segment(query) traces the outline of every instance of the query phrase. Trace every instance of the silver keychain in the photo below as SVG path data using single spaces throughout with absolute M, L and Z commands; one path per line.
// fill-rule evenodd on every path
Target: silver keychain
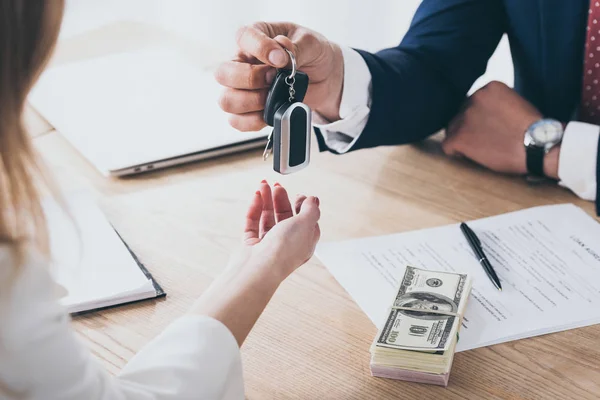
M 295 57 L 292 52 L 287 49 L 284 49 L 288 54 L 291 60 L 292 68 L 291 74 L 284 79 L 285 83 L 289 86 L 289 95 L 288 102 L 293 104 L 296 92 L 294 87 L 295 83 L 295 78 L 297 71 L 297 65 Z M 263 160 L 267 160 L 272 153 L 273 143 L 273 137 L 274 129 L 272 129 L 268 137 L 267 142 L 263 154 Z

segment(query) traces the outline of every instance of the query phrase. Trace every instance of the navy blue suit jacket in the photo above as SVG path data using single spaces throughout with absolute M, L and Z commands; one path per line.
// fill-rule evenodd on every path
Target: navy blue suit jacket
M 472 84 L 485 72 L 488 61 L 504 33 L 508 34 L 514 65 L 515 89 L 522 96 L 538 108 L 544 116 L 566 122 L 570 121 L 578 106 L 581 92 L 585 38 L 589 5 L 589 0 L 423 0 L 412 21 L 410 28 L 399 46 L 372 53 L 358 50 L 366 62 L 372 75 L 372 102 L 370 115 L 366 126 L 352 150 L 383 145 L 404 144 L 421 140 L 445 127 L 458 110 Z M 321 149 L 325 148 L 319 133 L 319 142 Z

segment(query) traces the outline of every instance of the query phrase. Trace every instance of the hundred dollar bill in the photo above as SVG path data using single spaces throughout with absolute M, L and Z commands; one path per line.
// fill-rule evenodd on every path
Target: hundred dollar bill
M 423 270 L 408 266 L 406 270 L 384 326 L 378 334 L 374 346 L 396 349 L 422 351 L 446 351 L 450 343 L 450 339 L 457 333 L 462 314 L 469 292 L 467 283 L 469 277 L 464 274 L 449 273 Z

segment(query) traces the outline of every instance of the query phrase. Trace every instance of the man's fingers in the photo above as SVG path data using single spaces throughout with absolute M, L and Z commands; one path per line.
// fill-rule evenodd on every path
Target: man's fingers
M 460 140 L 457 140 L 455 136 L 451 136 L 446 138 L 442 143 L 442 149 L 446 155 L 454 157 L 463 157 L 464 155 Z
M 248 53 L 243 51 L 240 49 L 238 49 L 235 55 L 232 60 L 234 61 L 258 65 L 263 64 L 262 62 L 255 57 Z
M 269 29 L 268 24 L 257 24 L 250 26 L 245 26 L 239 29 L 237 35 L 237 43 L 241 50 L 255 57 L 263 63 L 279 68 L 285 67 L 287 65 L 289 58 L 287 54 L 277 42 L 267 35 L 264 31 Z
M 275 225 L 275 220 L 273 204 L 271 189 L 268 183 L 263 180 L 260 186 L 260 191 L 263 202 L 262 214 L 260 220 L 260 229 L 259 237 L 263 238 L 268 231 Z
M 463 110 L 454 117 L 448 124 L 445 132 L 447 140 L 448 139 L 456 135 L 460 129 L 464 124 L 465 120 L 465 111 L 467 110 Z
M 301 205 L 299 214 L 298 215 L 309 220 L 312 223 L 316 223 L 320 218 L 320 209 L 319 207 L 320 203 L 317 197 L 310 196 L 303 201 Z
M 307 63 L 310 59 L 309 57 L 314 50 L 308 47 L 305 42 L 299 41 L 292 41 L 288 36 L 279 35 L 273 39 L 278 43 L 284 48 L 292 52 L 296 60 L 298 67 L 301 67 Z M 291 60 L 288 54 L 287 67 L 291 69 Z M 300 36 L 300 40 L 302 40 L 303 36 Z
M 279 44 L 280 44 L 282 48 L 286 49 L 293 53 L 296 60 L 297 66 L 300 66 L 299 62 L 299 58 L 297 49 L 291 39 L 286 36 L 282 35 L 278 35 L 273 39 Z M 287 60 L 285 68 L 291 68 L 292 64 L 291 59 L 286 51 Z
M 465 124 L 465 120 L 468 110 L 468 105 L 470 100 L 466 100 L 460 111 L 448 124 L 446 128 L 445 135 L 446 136 L 442 144 L 442 149 L 444 153 L 450 156 L 455 156 L 460 154 L 458 148 L 460 141 L 459 134 L 464 128 Z
M 251 112 L 260 111 L 264 109 L 266 101 L 267 93 L 267 89 L 259 90 L 242 90 L 227 88 L 222 94 L 219 100 L 220 107 L 227 113 L 239 114 L 243 114 Z
M 262 197 L 260 191 L 257 191 L 254 195 L 252 199 L 246 215 L 246 223 L 244 229 L 244 234 L 243 239 L 246 244 L 253 244 L 259 240 L 259 225 L 262 213 L 263 207 L 263 202 Z
M 214 74 L 216 81 L 224 86 L 237 89 L 262 89 L 268 87 L 272 82 L 276 73 L 276 69 L 268 65 L 260 64 L 257 65 L 245 62 L 233 61 L 228 61 L 219 65 Z
M 286 190 L 280 184 L 276 183 L 273 188 L 273 199 L 274 209 L 276 221 L 278 223 L 293 216 L 293 212 L 291 204 Z
M 306 199 L 307 197 L 303 195 L 298 195 L 295 200 L 294 207 L 296 214 L 299 214 L 301 209 L 302 204 Z
M 243 114 L 234 114 L 229 117 L 229 122 L 231 126 L 238 130 L 243 132 L 247 132 L 258 131 L 266 126 L 267 126 L 263 118 L 263 111 L 254 112 Z
M 325 39 L 315 32 L 303 28 L 295 31 L 292 36 L 284 35 L 275 36 L 274 40 L 279 44 L 293 53 L 296 59 L 299 68 L 311 63 L 318 59 L 323 54 L 323 42 Z M 291 62 L 288 55 L 288 66 L 291 66 Z
M 442 143 L 442 149 L 446 155 L 453 156 L 457 154 L 456 148 L 455 148 L 454 144 L 454 140 L 451 140 L 453 139 L 447 137 Z

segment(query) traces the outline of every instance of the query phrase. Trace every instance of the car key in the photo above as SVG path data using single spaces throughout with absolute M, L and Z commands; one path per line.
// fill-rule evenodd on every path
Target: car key
M 307 75 L 297 70 L 295 58 L 291 52 L 286 49 L 292 61 L 292 70 L 279 70 L 269 90 L 263 116 L 266 123 L 274 128 L 269 136 L 267 144 L 263 153 L 263 159 L 267 159 L 273 151 L 273 169 L 282 174 L 289 174 L 305 168 L 310 163 L 311 113 L 310 108 L 302 102 L 306 93 L 309 81 Z
M 275 126 L 275 113 L 284 105 L 288 105 L 298 101 L 302 101 L 305 95 L 308 84 L 308 76 L 298 70 L 292 80 L 290 79 L 291 71 L 285 70 L 279 70 L 268 93 L 263 117 L 266 123 L 271 126 Z M 273 147 L 273 134 L 275 130 L 274 128 L 268 136 L 268 142 L 263 153 L 263 158 L 266 160 L 269 156 Z M 299 91 L 295 91 L 295 87 L 300 87 Z
M 274 120 L 276 111 L 287 102 L 292 103 L 295 101 L 302 101 L 306 93 L 308 86 L 308 76 L 300 71 L 294 72 L 294 67 L 291 71 L 287 70 L 278 70 L 278 71 L 268 93 L 263 117 L 267 125 L 274 126 Z M 266 160 L 270 154 L 273 144 L 273 136 L 274 130 L 272 130 L 269 136 L 267 145 L 262 157 Z M 293 55 L 288 51 L 294 63 Z

